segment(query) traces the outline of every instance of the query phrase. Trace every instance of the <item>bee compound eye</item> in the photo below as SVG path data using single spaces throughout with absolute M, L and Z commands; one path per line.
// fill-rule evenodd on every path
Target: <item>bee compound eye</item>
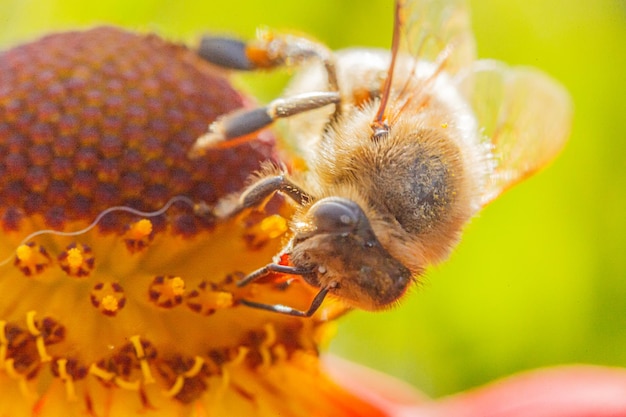
M 310 214 L 313 218 L 314 223 L 318 232 L 341 233 L 350 232 L 354 230 L 362 219 L 366 216 L 357 204 L 349 200 L 340 198 L 328 198 L 319 201 L 311 207 Z

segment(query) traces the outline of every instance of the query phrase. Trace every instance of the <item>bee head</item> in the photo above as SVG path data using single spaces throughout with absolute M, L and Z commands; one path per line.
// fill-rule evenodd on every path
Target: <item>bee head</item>
M 366 215 L 359 205 L 349 199 L 337 197 L 328 197 L 320 200 L 311 206 L 305 216 L 304 227 L 297 229 L 291 245 L 291 260 L 295 266 L 308 268 L 316 272 L 306 279 L 313 285 L 321 287 L 332 287 L 331 293 L 346 301 L 353 306 L 368 310 L 377 310 L 390 306 L 403 295 L 411 281 L 411 271 L 390 255 L 377 238 Z

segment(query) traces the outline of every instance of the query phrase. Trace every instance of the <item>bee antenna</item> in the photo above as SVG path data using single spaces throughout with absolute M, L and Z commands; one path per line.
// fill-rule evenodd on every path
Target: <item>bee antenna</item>
M 378 140 L 386 136 L 389 129 L 389 127 L 385 120 L 385 111 L 389 100 L 393 75 L 400 44 L 400 30 L 402 26 L 402 17 L 400 11 L 405 1 L 399 0 L 395 2 L 394 21 L 394 26 L 392 38 L 391 55 L 391 60 L 383 87 L 380 103 L 376 116 L 372 123 L 372 140 Z

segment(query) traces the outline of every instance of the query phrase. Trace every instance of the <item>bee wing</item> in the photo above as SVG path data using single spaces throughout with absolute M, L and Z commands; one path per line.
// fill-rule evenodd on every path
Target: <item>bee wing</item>
M 469 10 L 466 0 L 399 0 L 402 23 L 400 49 L 417 59 L 435 62 L 441 59 L 445 53 L 445 64 L 447 72 L 454 74 L 461 68 L 466 67 L 472 63 L 475 58 L 475 44 L 471 26 Z
M 476 61 L 467 73 L 459 75 L 461 91 L 469 101 L 482 128 L 481 133 L 490 146 L 493 156 L 493 174 L 489 176 L 482 198 L 483 206 L 498 197 L 501 193 L 546 165 L 557 155 L 564 146 L 568 138 L 572 115 L 572 103 L 569 95 L 565 89 L 553 79 L 538 70 L 525 67 L 509 67 L 499 61 Z

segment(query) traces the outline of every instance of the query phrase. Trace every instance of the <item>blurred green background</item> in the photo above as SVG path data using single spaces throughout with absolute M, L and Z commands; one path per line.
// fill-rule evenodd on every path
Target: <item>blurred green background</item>
M 564 363 L 587 363 L 626 366 L 626 30 L 626 3 L 622 0 L 557 0 L 549 2 L 542 0 L 473 0 L 474 25 L 479 47 L 479 56 L 539 67 L 563 82 L 573 95 L 576 112 L 571 141 L 563 154 L 550 168 L 504 195 L 472 222 L 452 260 L 426 274 L 425 283 L 394 310 L 380 313 L 353 312 L 341 320 L 331 351 L 405 379 L 428 394 L 437 396 L 462 390 L 521 370 Z M 390 44 L 392 5 L 390 0 L 366 0 L 358 2 L 317 1 L 164 1 L 0 0 L 0 44 L 3 48 L 50 31 L 108 23 L 144 31 L 156 31 L 169 38 L 191 42 L 207 30 L 250 37 L 259 25 L 307 32 L 334 48 L 362 45 L 386 47 Z M 262 101 L 278 95 L 285 76 L 247 76 L 241 82 Z

